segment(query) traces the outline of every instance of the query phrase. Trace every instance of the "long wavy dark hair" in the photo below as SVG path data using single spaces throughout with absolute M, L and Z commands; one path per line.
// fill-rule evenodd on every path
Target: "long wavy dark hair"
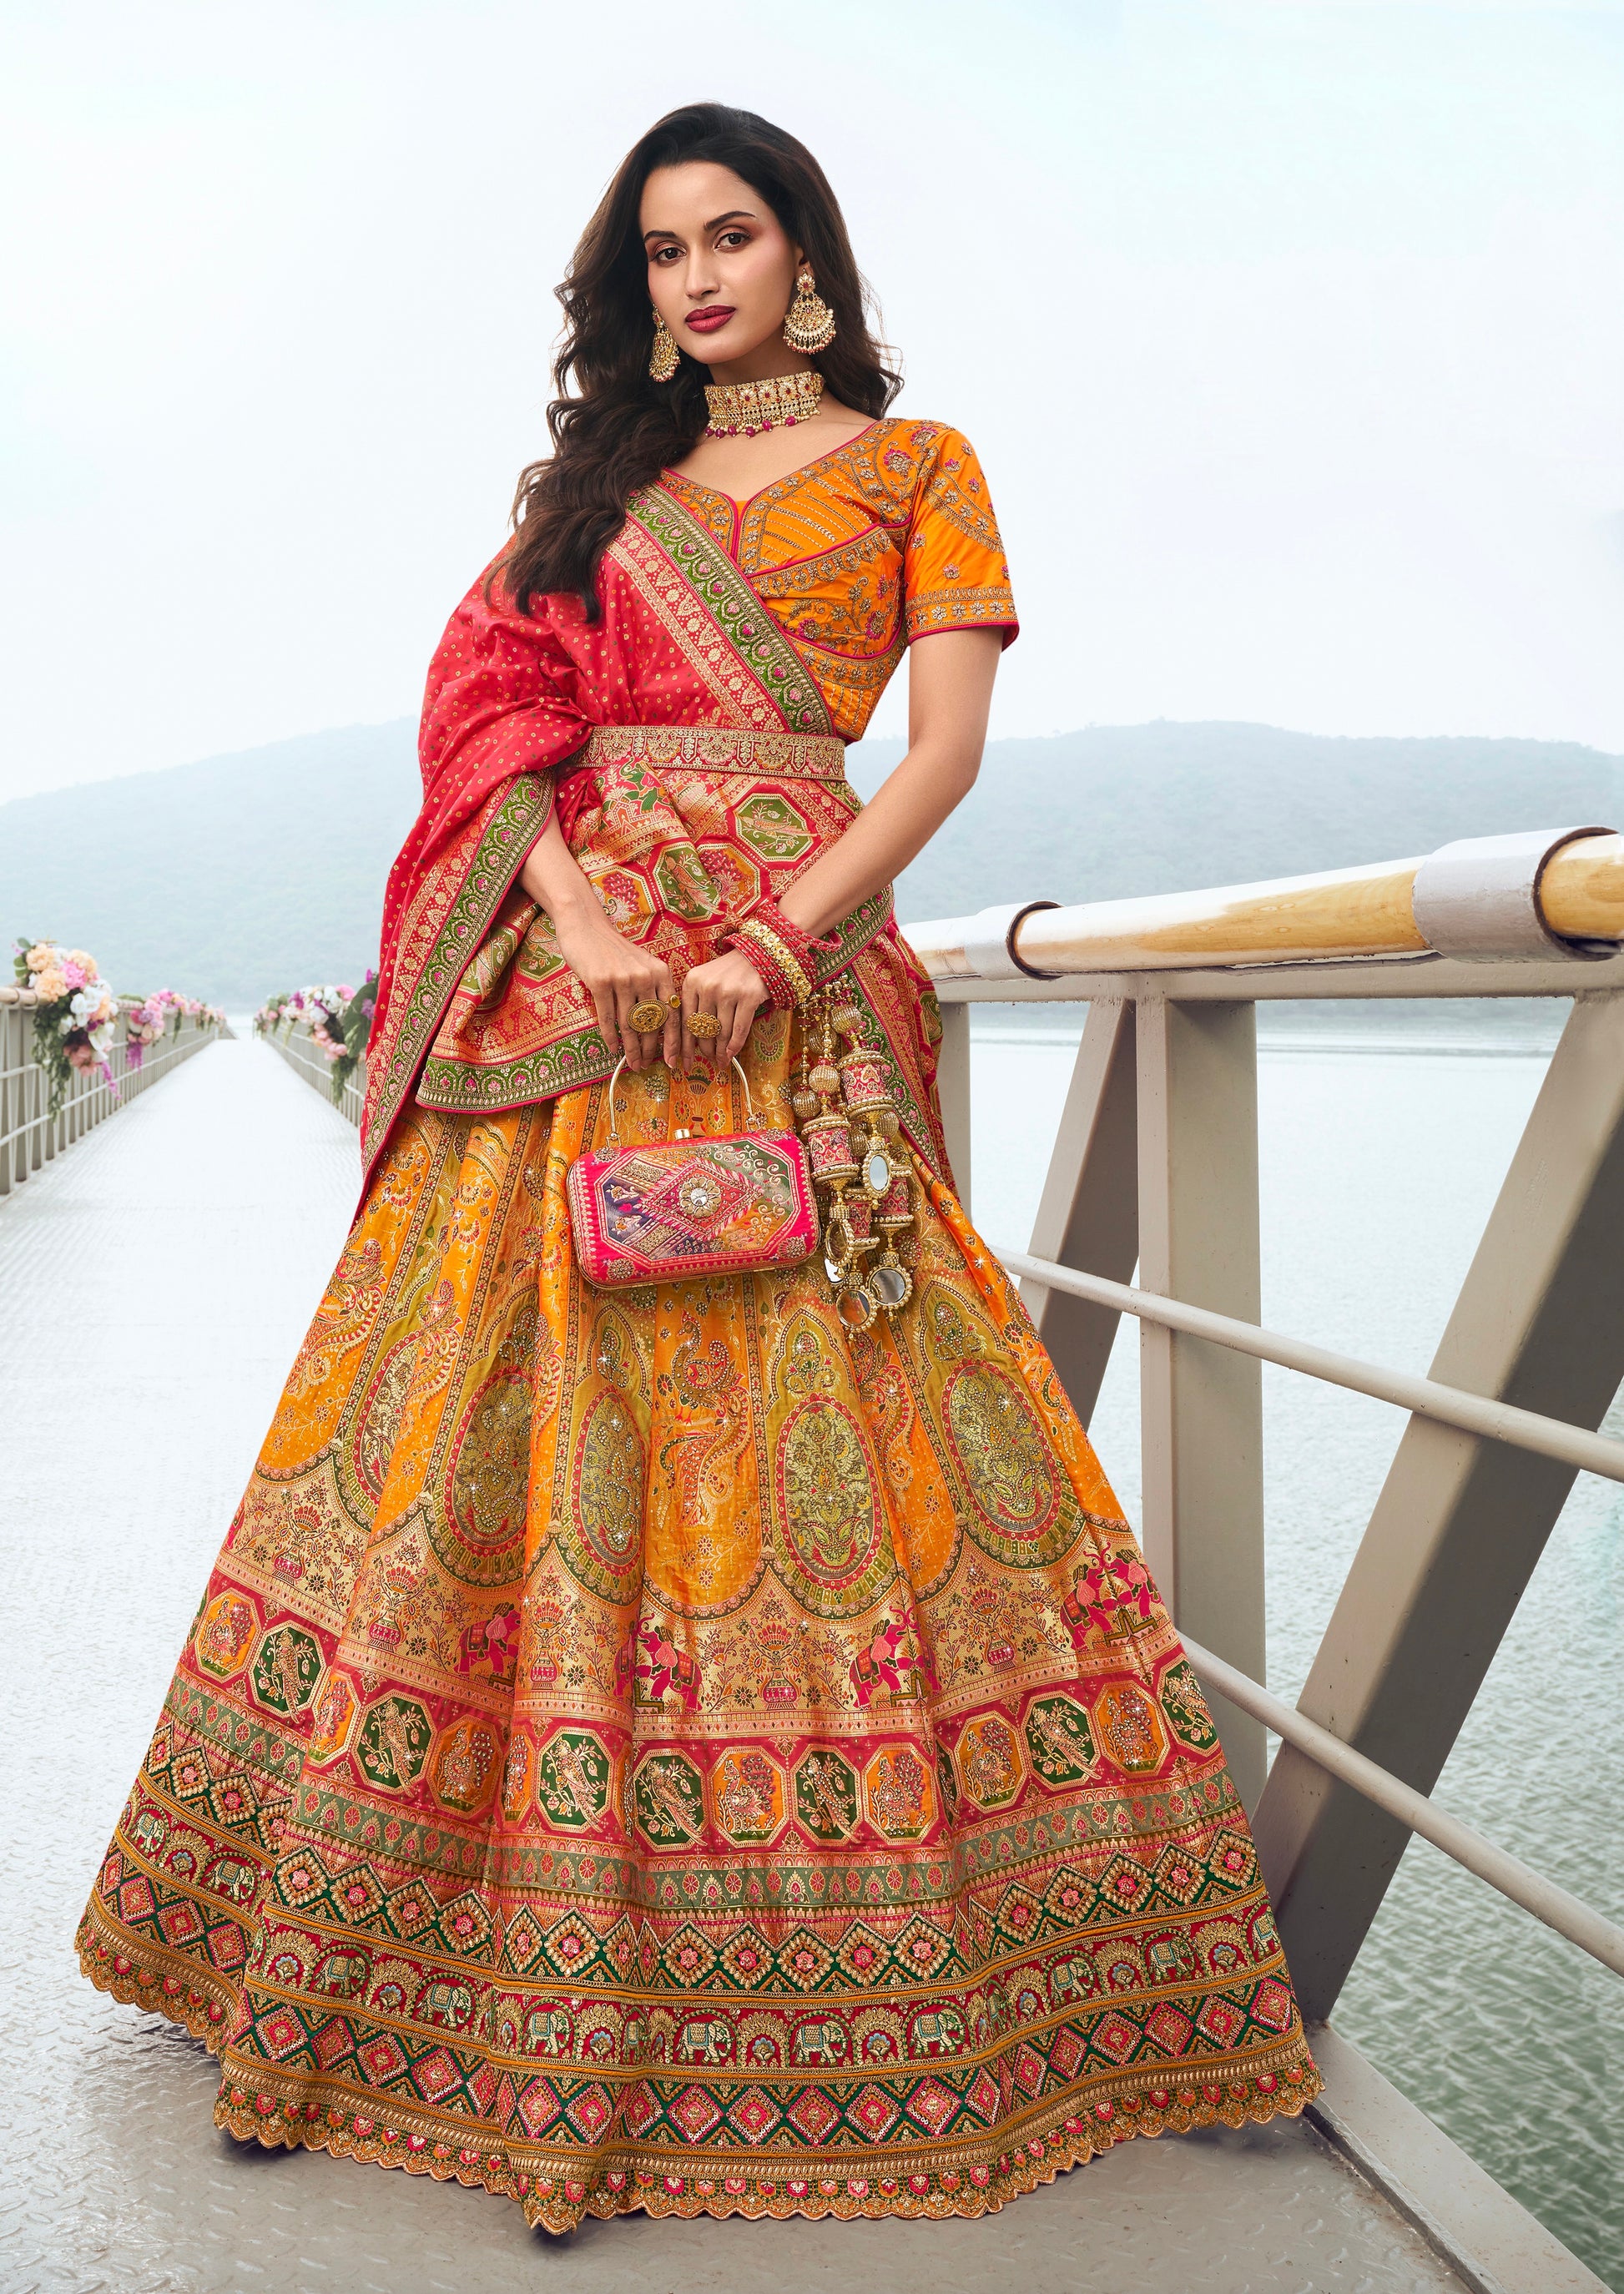
M 836 337 L 816 361 L 833 398 L 873 418 L 884 413 L 902 381 L 871 329 L 872 295 L 857 266 L 840 207 L 819 165 L 801 142 L 754 113 L 710 102 L 683 106 L 659 120 L 628 153 L 583 233 L 557 295 L 566 319 L 547 419 L 555 452 L 522 471 L 512 512 L 516 535 L 496 572 L 522 611 L 537 593 L 579 591 L 590 620 L 599 616 L 596 572 L 636 490 L 690 451 L 705 427 L 708 369 L 682 351 L 678 375 L 665 385 L 647 374 L 653 329 L 639 204 L 646 180 L 657 167 L 710 161 L 729 168 L 765 199 L 791 240 L 803 248 L 836 321 Z

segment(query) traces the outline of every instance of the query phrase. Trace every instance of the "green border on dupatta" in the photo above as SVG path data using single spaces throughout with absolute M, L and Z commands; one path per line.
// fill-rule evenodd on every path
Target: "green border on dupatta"
M 510 1111 L 608 1078 L 621 1054 L 609 1052 L 596 1024 L 549 1041 L 527 1057 L 497 1064 L 481 1065 L 430 1054 L 416 1089 L 418 1103 L 436 1111 L 452 1113 L 496 1113 Z
M 406 997 L 363 1144 L 364 1165 L 369 1170 L 412 1086 L 425 1046 L 432 1042 L 467 965 L 485 939 L 498 910 L 552 812 L 555 780 L 550 773 L 521 775 L 499 798 L 488 818 L 463 879 Z
M 491 1114 L 510 1111 L 607 1078 L 619 1061 L 621 1052 L 606 1047 L 597 1025 L 589 1024 L 549 1041 L 524 1057 L 484 1066 L 430 1053 L 424 1066 L 416 1094 L 418 1103 L 439 1112 Z M 892 914 L 892 895 L 888 886 L 863 904 L 834 929 L 838 948 L 819 958 L 816 978 L 820 986 L 839 975 L 886 926 Z M 926 1141 L 930 1131 L 897 1070 L 897 1082 L 906 1109 L 904 1119 L 921 1122 Z
M 793 645 L 713 536 L 667 491 L 649 486 L 633 495 L 627 514 L 650 536 L 793 731 L 832 735 L 833 728 L 817 687 Z

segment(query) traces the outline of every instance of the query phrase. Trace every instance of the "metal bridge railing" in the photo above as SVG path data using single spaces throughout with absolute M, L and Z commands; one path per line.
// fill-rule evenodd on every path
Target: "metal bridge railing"
M 1409 1409 L 1414 1412 L 1624 1482 L 1624 1444 L 1405 1373 L 1392 1371 L 1013 1251 L 1000 1249 L 996 1255 L 1011 1274 L 1090 1300 Z M 1446 1812 L 1210 1652 L 1186 1639 L 1185 1648 L 1198 1669 L 1235 1704 L 1464 1866 L 1617 1973 L 1624 1976 L 1624 1930 Z
M 967 1205 L 971 1192 L 968 1006 L 975 1003 L 1087 1003 L 1088 1014 L 1028 1249 L 999 1247 L 1083 1420 L 1090 1419 L 1122 1314 L 1140 1320 L 1144 1550 L 1211 1699 L 1255 1832 L 1304 2013 L 1328 2018 L 1413 1832 L 1621 1974 L 1624 1931 L 1433 1804 L 1426 1796 L 1451 1749 L 1578 1471 L 1624 1481 L 1624 1445 L 1596 1432 L 1624 1374 L 1624 836 L 1583 827 L 1466 841 L 1425 858 L 1214 891 L 1062 907 L 1039 901 L 905 928 L 944 1007 L 940 1091 L 954 1175 Z M 1280 997 L 1571 997 L 1572 1010 L 1430 1371 L 1418 1378 L 1261 1327 L 1255 1005 Z M 1264 1688 L 1262 1362 L 1394 1403 L 1411 1415 L 1295 1708 Z M 1265 1729 L 1282 1741 L 1267 1769 Z
M 7 1194 L 90 1130 L 207 1044 L 231 1033 L 223 1024 L 173 1013 L 162 1038 L 146 1047 L 139 1066 L 130 1064 L 126 1036 L 127 1014 L 139 999 L 122 999 L 109 1056 L 111 1083 L 98 1071 L 76 1073 L 57 1112 L 51 1113 L 49 1078 L 33 1058 L 33 1013 L 39 999 L 30 988 L 0 985 L 0 1197 Z
M 323 1097 L 359 1129 L 365 1096 L 367 1072 L 364 1057 L 351 1072 L 336 1102 L 332 1092 L 333 1065 L 315 1043 L 309 1022 L 286 1021 L 259 1031 L 262 1037 L 305 1081 L 320 1090 Z

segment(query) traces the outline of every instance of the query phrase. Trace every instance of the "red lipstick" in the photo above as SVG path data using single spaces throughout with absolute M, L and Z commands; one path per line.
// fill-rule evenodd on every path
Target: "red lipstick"
M 705 334 L 714 332 L 730 321 L 735 313 L 735 306 L 712 305 L 703 306 L 687 314 L 685 323 L 689 329 Z

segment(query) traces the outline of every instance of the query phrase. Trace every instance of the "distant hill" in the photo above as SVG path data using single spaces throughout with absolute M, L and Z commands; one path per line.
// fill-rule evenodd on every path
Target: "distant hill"
M 1067 901 L 1242 881 L 1425 852 L 1454 837 L 1569 821 L 1624 826 L 1624 759 L 1571 744 L 1477 739 L 1338 739 L 1244 724 L 1162 722 L 992 743 L 975 791 L 898 884 L 904 919 L 961 914 L 999 900 L 1043 896 Z M 419 800 L 412 723 L 343 728 L 194 764 L 26 798 L 0 806 L 0 931 L 41 933 L 89 947 L 118 988 L 175 987 L 243 1010 L 272 990 L 312 980 L 355 978 L 375 958 L 384 880 Z M 867 793 L 898 757 L 899 742 L 855 751 L 852 778 Z
M 1456 838 L 1541 826 L 1591 823 L 1624 827 L 1624 759 L 1573 744 L 1482 738 L 1334 738 L 1247 724 L 1157 722 L 990 744 L 976 788 L 897 885 L 899 915 L 916 919 L 963 914 L 998 901 L 1042 896 L 1067 902 L 1214 886 L 1422 854 Z M 902 750 L 892 742 L 882 757 L 860 752 L 853 777 L 865 795 Z
M 87 947 L 116 988 L 143 992 L 165 984 L 240 1011 L 256 1007 L 269 992 L 305 983 L 355 980 L 376 957 L 385 877 L 421 800 L 411 721 L 337 729 L 189 765 L 18 799 L 0 807 L 0 925 L 6 951 L 22 931 Z

